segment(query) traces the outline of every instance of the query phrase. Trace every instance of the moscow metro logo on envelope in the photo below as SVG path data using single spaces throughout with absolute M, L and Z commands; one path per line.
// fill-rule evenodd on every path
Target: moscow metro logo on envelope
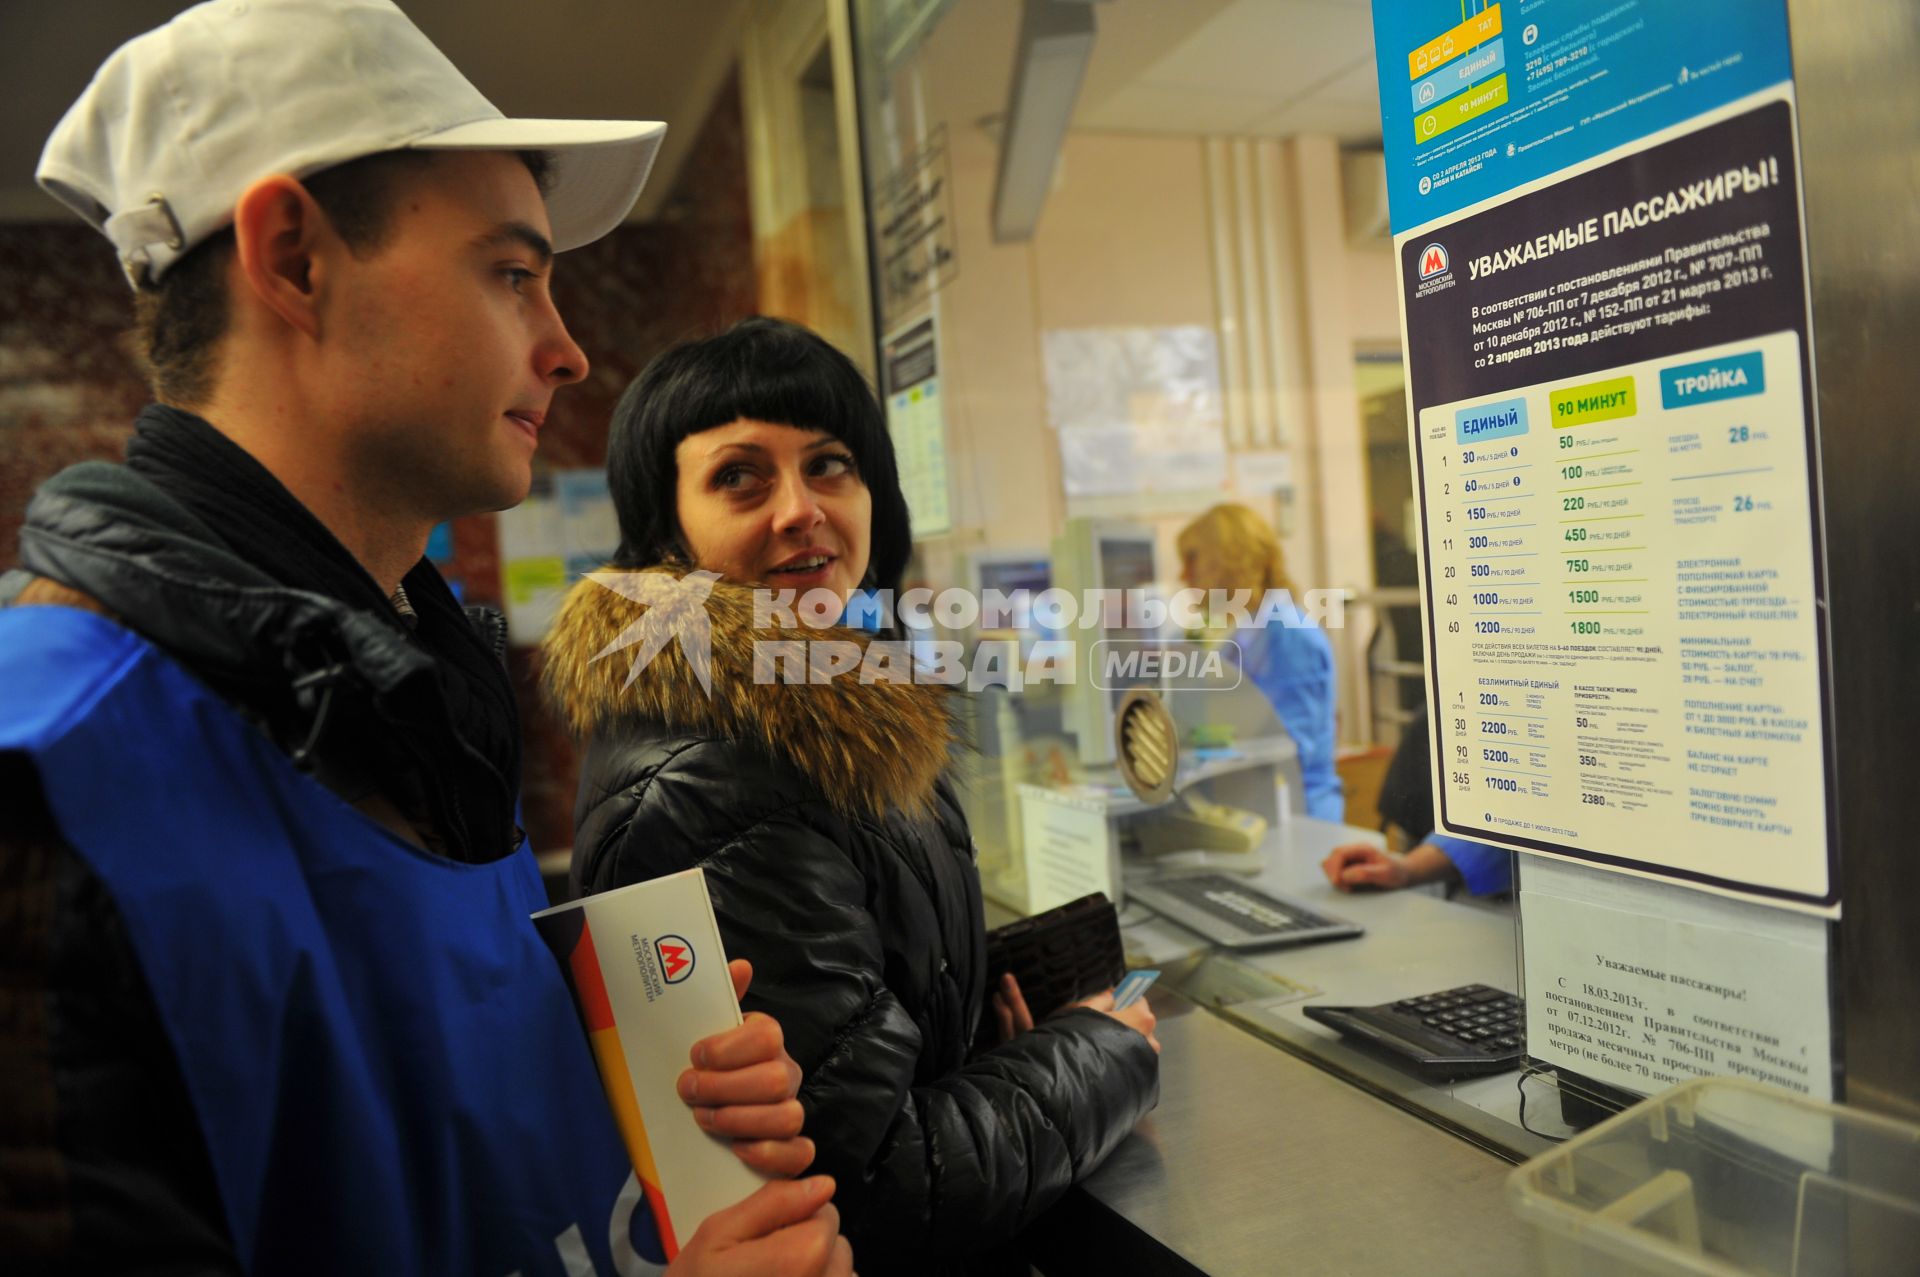
M 663 935 L 653 942 L 659 960 L 664 981 L 668 984 L 676 984 L 686 979 L 693 971 L 695 960 L 694 951 L 690 943 L 678 935 Z

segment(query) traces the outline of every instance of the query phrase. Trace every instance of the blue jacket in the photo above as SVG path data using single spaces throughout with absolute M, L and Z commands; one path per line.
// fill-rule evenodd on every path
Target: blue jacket
M 1293 613 L 1294 626 L 1278 618 L 1259 630 L 1240 630 L 1234 636 L 1241 645 L 1243 670 L 1268 698 L 1297 747 L 1303 781 L 1307 814 L 1317 819 L 1344 822 L 1344 789 L 1334 767 L 1336 747 L 1334 669 L 1332 648 L 1325 634 L 1298 612 Z
M 520 1274 L 628 1271 L 634 1256 L 661 1257 L 558 968 L 527 917 L 546 902 L 529 852 L 478 865 L 448 861 L 405 842 L 299 771 L 265 736 L 148 642 L 102 616 L 62 607 L 21 606 L 0 613 L 0 751 L 29 757 L 60 834 L 112 894 L 192 1102 L 239 1267 L 278 1273 Z
M 1460 873 L 1467 890 L 1474 895 L 1486 895 L 1511 891 L 1513 875 L 1513 852 L 1467 839 L 1433 832 L 1424 840 L 1440 849 Z
M 34 497 L 19 539 L 22 568 L 0 586 L 0 879 L 0 988 L 36 1013 L 0 1016 L 0 1063 L 12 1140 L 0 1166 L 0 1249 L 11 1272 L 522 1274 L 626 1271 L 657 1247 L 558 969 L 526 917 L 545 897 L 510 822 L 513 760 L 483 755 L 473 742 L 517 737 L 497 615 L 465 615 L 424 561 L 404 578 L 416 619 L 336 589 L 351 556 L 264 469 L 198 419 L 150 408 L 122 466 L 85 462 L 48 481 Z

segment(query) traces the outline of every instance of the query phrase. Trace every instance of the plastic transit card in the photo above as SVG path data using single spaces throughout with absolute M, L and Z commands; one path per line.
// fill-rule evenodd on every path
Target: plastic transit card
M 1114 1011 L 1122 1010 L 1140 999 L 1157 979 L 1161 973 L 1156 968 L 1130 971 L 1121 981 L 1114 991 Z

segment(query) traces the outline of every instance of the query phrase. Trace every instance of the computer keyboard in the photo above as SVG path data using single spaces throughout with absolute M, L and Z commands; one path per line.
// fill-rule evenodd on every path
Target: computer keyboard
M 1474 984 L 1369 1007 L 1305 1006 L 1304 1014 L 1356 1040 L 1376 1047 L 1423 1075 L 1443 1080 L 1495 1073 L 1518 1067 L 1525 1055 L 1524 1000 L 1488 985 Z
M 1166 917 L 1222 945 L 1233 947 L 1261 947 L 1355 937 L 1364 930 L 1349 921 L 1319 912 L 1300 902 L 1275 896 L 1225 874 L 1200 874 L 1158 879 L 1127 887 L 1128 895 Z

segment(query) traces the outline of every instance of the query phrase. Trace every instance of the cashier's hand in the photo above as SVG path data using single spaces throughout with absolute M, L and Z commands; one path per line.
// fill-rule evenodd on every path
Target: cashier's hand
M 830 1200 L 835 1182 L 825 1175 L 799 1180 L 773 1180 L 739 1203 L 705 1219 L 666 1271 L 666 1277 L 853 1277 L 852 1252 L 848 1241 L 839 1235 L 839 1215 Z
M 1144 997 L 1139 998 L 1126 1008 L 1116 1011 L 1114 1007 L 1113 991 L 1111 989 L 1072 1005 L 1093 1009 L 1109 1016 L 1142 1034 L 1157 1055 L 1161 1052 L 1161 1045 L 1155 1034 L 1157 1018 Z
M 1403 858 L 1391 855 L 1368 843 L 1353 843 L 1336 847 L 1323 861 L 1321 866 L 1332 885 L 1342 891 L 1351 891 L 1357 888 L 1398 889 L 1410 885 L 1411 877 Z
M 696 1042 L 690 1052 L 692 1066 L 681 1074 L 676 1085 L 681 1098 L 692 1107 L 697 1124 L 707 1132 L 731 1139 L 734 1153 L 751 1168 L 767 1175 L 788 1177 L 797 1175 L 812 1163 L 815 1151 L 812 1141 L 800 1135 L 804 1113 L 796 1097 L 802 1076 L 800 1068 L 785 1051 L 781 1026 L 769 1016 L 756 1012 L 745 1015 L 742 1025 Z M 743 996 L 751 979 L 751 966 L 743 959 L 728 964 L 737 998 Z

